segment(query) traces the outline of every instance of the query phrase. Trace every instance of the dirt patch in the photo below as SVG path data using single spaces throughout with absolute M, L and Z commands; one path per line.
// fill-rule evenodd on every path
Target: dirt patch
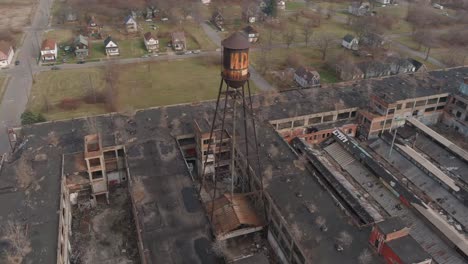
M 31 0 L 21 0 L 17 1 L 9 0 L 0 0 L 0 19 L 0 33 L 8 35 L 13 41 L 21 33 L 24 27 L 30 24 L 31 19 L 32 15 L 32 11 L 37 1 Z M 4 39 L 7 36 L 3 36 Z
M 100 203 L 94 208 L 84 208 L 80 209 L 76 206 L 73 210 L 71 246 L 72 252 L 71 263 L 77 264 L 86 263 L 105 263 L 120 264 L 139 263 L 139 259 L 137 243 L 137 236 L 131 210 L 131 205 L 126 187 L 120 187 L 110 192 L 109 197 L 110 204 Z

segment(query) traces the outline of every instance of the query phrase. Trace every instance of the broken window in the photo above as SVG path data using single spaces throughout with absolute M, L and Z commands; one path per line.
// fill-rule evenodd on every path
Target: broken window
M 96 143 L 88 143 L 87 148 L 88 152 L 92 152 L 97 151 L 99 150 L 99 146 L 98 142 L 94 142 Z
M 456 112 L 456 116 L 457 118 L 461 117 L 461 114 L 463 114 L 459 111 Z
M 426 104 L 426 100 L 420 100 L 418 101 L 417 101 L 415 105 L 416 107 L 425 105 Z
M 295 120 L 293 124 L 294 126 L 295 127 L 299 127 L 304 126 L 305 122 L 305 120 L 296 120 L 296 122 Z
M 427 108 L 426 107 L 425 112 L 430 112 L 435 111 L 435 108 L 433 107 L 429 107 L 431 108 Z
M 351 115 L 352 118 L 356 116 L 357 112 L 358 111 L 353 111 L 352 110 Z
M 287 129 L 292 127 L 292 122 L 290 121 L 288 122 L 286 122 L 278 124 L 278 129 Z
M 203 139 L 203 144 L 206 145 L 210 143 L 210 140 L 211 139 L 205 139 L 204 141 Z M 211 140 L 212 143 L 214 141 L 212 140 Z
M 419 115 L 418 114 L 418 110 L 414 110 L 416 111 L 413 111 L 412 115 L 415 116 Z
M 388 114 L 394 114 L 395 113 L 395 109 L 389 109 L 388 112 Z
M 397 105 L 396 109 L 399 110 L 402 108 L 402 104 L 397 104 Z
M 96 167 L 101 165 L 100 159 L 98 158 L 92 158 L 94 159 L 89 159 L 90 168 L 91 167 Z
M 439 106 L 435 109 L 438 110 L 443 110 L 444 108 L 444 106 Z
M 349 118 L 349 112 L 344 112 L 346 113 L 342 113 L 338 114 L 338 115 L 337 119 L 340 120 Z
M 441 97 L 440 99 L 439 97 L 439 102 L 446 102 L 447 101 L 447 97 Z
M 412 108 L 414 104 L 414 102 L 408 102 L 407 104 L 406 102 L 405 108 L 408 108 L 406 109 L 411 108 Z
M 102 171 L 94 171 L 96 172 L 92 172 L 92 180 L 100 179 L 103 178 L 103 174 Z
M 333 121 L 333 115 L 327 115 L 329 116 L 324 116 L 323 118 L 323 122 L 328 122 Z
M 436 104 L 438 102 L 438 98 L 431 98 L 433 99 L 429 99 L 427 102 L 427 104 Z
M 312 124 L 321 123 L 322 119 L 320 116 L 318 117 L 313 117 L 309 119 L 309 124 Z

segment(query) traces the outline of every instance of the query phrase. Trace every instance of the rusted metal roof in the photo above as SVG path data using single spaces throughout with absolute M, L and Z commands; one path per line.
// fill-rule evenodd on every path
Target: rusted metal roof
M 243 194 L 234 194 L 231 198 L 231 195 L 226 193 L 221 197 L 215 200 L 214 201 L 214 211 L 212 223 L 216 236 L 224 235 L 228 233 L 236 230 L 240 227 L 261 227 L 265 224 L 256 213 L 255 210 L 251 205 L 247 196 Z M 212 211 L 212 201 L 205 204 L 208 214 L 211 215 Z
M 247 38 L 243 34 L 239 32 L 235 32 L 227 38 L 222 41 L 222 46 L 229 49 L 248 49 L 250 46 L 250 44 Z

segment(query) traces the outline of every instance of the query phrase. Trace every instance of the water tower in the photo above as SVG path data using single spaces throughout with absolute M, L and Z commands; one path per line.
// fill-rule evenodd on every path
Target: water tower
M 230 164 L 228 176 L 221 175 L 215 171 L 213 177 L 206 177 L 206 166 L 204 165 L 202 172 L 201 179 L 200 192 L 204 187 L 209 186 L 206 191 L 209 193 L 213 201 L 223 193 L 230 192 L 232 196 L 236 193 L 259 193 L 261 198 L 261 193 L 263 188 L 258 150 L 257 135 L 253 114 L 251 92 L 249 81 L 249 52 L 250 44 L 246 36 L 239 32 L 237 32 L 222 41 L 222 59 L 221 80 L 218 93 L 214 115 L 211 122 L 210 135 L 208 143 L 208 153 L 214 154 L 214 167 L 217 168 L 216 163 L 220 162 L 221 158 L 217 158 L 217 153 L 226 152 L 225 148 L 230 148 Z M 250 168 L 241 173 L 235 158 L 240 154 L 239 148 L 246 148 L 242 153 L 245 161 L 244 168 Z M 224 143 L 227 136 L 231 138 L 229 144 Z M 221 181 L 224 183 L 228 182 L 232 186 L 222 186 Z M 249 174 L 252 169 L 256 177 Z M 208 162 L 208 154 L 204 163 Z M 252 161 L 258 164 L 251 165 Z

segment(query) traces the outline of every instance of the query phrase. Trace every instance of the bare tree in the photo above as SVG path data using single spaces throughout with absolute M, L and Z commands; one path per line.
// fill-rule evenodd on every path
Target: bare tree
M 330 48 L 336 40 L 334 36 L 329 33 L 324 33 L 317 36 L 315 43 L 315 45 L 319 52 L 320 52 L 322 56 L 321 58 L 323 61 L 326 60 L 327 54 Z
M 432 31 L 428 29 L 423 29 L 425 30 L 420 30 L 415 32 L 413 38 L 420 46 L 424 46 L 426 49 L 425 59 L 427 62 L 427 58 L 428 60 L 431 49 L 432 48 L 437 47 L 437 45 L 435 37 Z
M 104 93 L 107 110 L 113 112 L 113 111 L 117 111 L 118 107 L 117 104 L 118 92 L 117 85 L 119 77 L 119 73 L 118 64 L 112 61 L 108 61 L 108 62 L 105 67 L 104 72 L 105 83 L 106 85 Z
M 286 28 L 282 33 L 283 39 L 285 43 L 286 44 L 288 49 L 289 49 L 291 45 L 294 41 L 296 37 L 296 31 L 294 27 L 286 27 Z
M 31 251 L 30 244 L 25 226 L 13 221 L 8 221 L 2 228 L 1 232 L 3 235 L 3 239 L 7 241 L 10 246 L 6 251 L 6 255 L 7 263 L 21 263 L 23 258 Z
M 304 38 L 304 40 L 306 47 L 307 47 L 313 34 L 313 28 L 312 23 L 311 21 L 307 21 L 309 22 L 303 24 L 302 29 L 302 34 Z

